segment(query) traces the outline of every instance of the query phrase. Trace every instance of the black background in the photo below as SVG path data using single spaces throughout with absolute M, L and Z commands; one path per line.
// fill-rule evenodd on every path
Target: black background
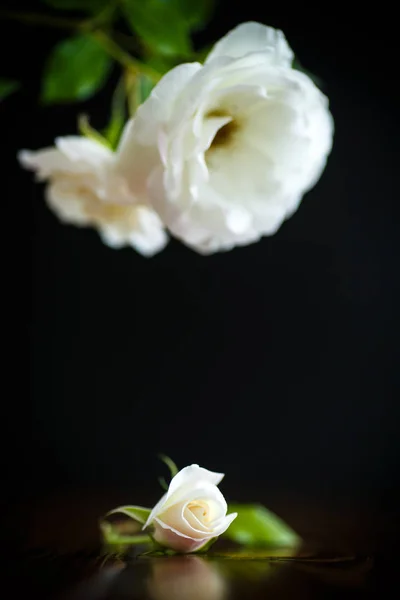
M 395 296 L 399 267 L 399 239 L 395 210 L 398 200 L 398 63 L 393 11 L 387 3 L 378 3 L 373 14 L 348 2 L 296 7 L 248 0 L 236 8 L 229 1 L 219 3 L 212 25 L 195 39 L 199 45 L 217 39 L 241 21 L 257 20 L 282 29 L 302 64 L 322 78 L 336 124 L 334 148 L 321 182 L 304 199 L 299 211 L 273 237 L 234 251 L 203 258 L 173 239 L 164 252 L 149 260 L 128 249 L 114 251 L 103 245 L 95 231 L 62 226 L 44 204 L 43 189 L 17 165 L 17 149 L 50 146 L 56 136 L 75 133 L 77 112 L 88 112 L 95 128 L 105 125 L 114 78 L 98 97 L 82 105 L 42 108 L 37 101 L 40 74 L 48 51 L 64 32 L 1 21 L 2 74 L 23 80 L 23 90 L 0 105 L 3 164 L 3 230 L 4 366 L 2 457 L 7 498 L 25 497 L 28 502 L 44 489 L 86 486 L 131 486 L 150 490 L 154 501 L 159 492 L 155 479 L 163 470 L 155 455 L 164 451 L 181 466 L 194 462 L 228 474 L 222 491 L 244 502 L 279 493 L 292 498 L 319 498 L 322 502 L 368 504 L 374 512 L 396 507 L 399 488 L 398 302 Z M 24 3 L 32 10 L 38 3 Z M 129 501 L 143 503 L 137 496 Z

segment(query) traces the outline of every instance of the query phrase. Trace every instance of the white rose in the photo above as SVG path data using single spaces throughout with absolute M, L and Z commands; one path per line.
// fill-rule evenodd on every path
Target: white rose
M 171 481 L 167 492 L 156 505 L 151 512 L 148 519 L 143 528 L 144 529 L 152 525 L 154 529 L 153 537 L 160 544 L 177 551 L 186 553 L 198 550 L 213 538 L 223 534 L 238 514 L 234 513 L 227 516 L 227 503 L 217 486 L 225 475 L 209 471 L 196 465 L 191 465 L 181 470 Z
M 61 221 L 78 226 L 92 226 L 98 229 L 103 241 L 108 245 L 115 248 L 130 245 L 144 255 L 150 256 L 162 249 L 168 240 L 158 215 L 149 207 L 139 204 L 128 187 L 125 180 L 115 170 L 116 154 L 104 146 L 90 139 L 78 136 L 57 137 L 55 147 L 34 151 L 23 150 L 19 154 L 19 160 L 24 167 L 36 171 L 38 180 L 48 180 L 49 184 L 46 191 L 47 202 Z
M 332 144 L 333 124 L 326 98 L 307 75 L 291 68 L 293 54 L 282 32 L 260 24 L 251 22 L 242 24 L 229 33 L 216 44 L 203 65 L 198 63 L 182 64 L 165 75 L 153 90 L 151 96 L 138 110 L 126 131 L 119 150 L 119 169 L 135 192 L 149 195 L 151 202 L 173 234 L 198 251 L 206 253 L 256 241 L 263 235 L 272 235 L 297 208 L 304 193 L 314 185 L 322 173 Z

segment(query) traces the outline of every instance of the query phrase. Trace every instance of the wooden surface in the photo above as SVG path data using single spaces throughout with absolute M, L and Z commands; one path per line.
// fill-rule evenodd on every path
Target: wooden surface
M 3 565 L 12 585 L 12 597 L 69 598 L 80 600 L 182 600 L 238 600 L 263 598 L 312 599 L 381 597 L 389 585 L 394 543 L 394 515 L 376 515 L 361 506 L 346 512 L 343 507 L 329 508 L 310 503 L 301 504 L 282 501 L 279 513 L 292 524 L 303 537 L 304 544 L 295 557 L 286 551 L 263 550 L 257 554 L 250 549 L 243 554 L 219 541 L 207 556 L 143 557 L 137 555 L 144 548 L 134 549 L 119 555 L 101 546 L 97 519 L 109 509 L 124 500 L 117 492 L 89 492 L 85 490 L 52 495 L 45 494 L 33 504 L 16 504 L 5 520 L 6 530 Z

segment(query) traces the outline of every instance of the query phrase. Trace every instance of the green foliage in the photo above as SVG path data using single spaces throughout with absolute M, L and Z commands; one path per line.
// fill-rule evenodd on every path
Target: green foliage
M 88 116 L 85 114 L 81 114 L 78 118 L 78 128 L 79 132 L 82 136 L 86 137 L 111 149 L 114 147 L 109 143 L 108 139 L 90 125 Z
M 294 531 L 282 520 L 276 515 L 260 504 L 248 505 L 235 504 L 229 506 L 229 512 L 236 512 L 239 514 L 222 536 L 240 544 L 251 546 L 270 546 L 291 547 L 296 546 L 300 543 L 300 539 Z
M 154 86 L 154 84 L 150 79 L 150 78 L 145 75 L 140 75 L 139 79 L 140 83 L 139 82 L 140 88 L 140 100 L 142 104 L 149 96 Z
M 143 102 L 147 98 L 151 91 L 153 85 L 147 78 L 147 80 L 141 76 L 139 81 L 140 89 L 139 87 L 140 97 L 140 101 Z M 159 458 L 166 464 L 170 471 L 171 479 L 178 473 L 179 469 L 171 458 L 163 454 L 159 454 Z M 164 477 L 159 477 L 158 480 L 160 484 L 164 491 L 168 491 L 168 485 Z
M 39 23 L 63 27 L 64 20 L 68 27 L 77 27 L 77 34 L 56 45 L 48 58 L 43 77 L 41 99 L 46 104 L 82 101 L 94 95 L 102 86 L 114 60 L 121 63 L 126 75 L 130 69 L 135 75 L 135 81 L 131 89 L 133 94 L 126 88 L 124 102 L 114 96 L 111 119 L 104 133 L 110 145 L 115 148 L 118 142 L 126 115 L 126 103 L 132 115 L 137 106 L 148 97 L 158 78 L 182 61 L 196 59 L 191 42 L 191 32 L 204 26 L 212 12 L 216 0 L 41 0 L 44 4 L 57 11 L 74 11 L 84 13 L 81 21 L 50 15 L 38 16 Z M 137 50 L 143 55 L 141 64 L 124 50 L 124 36 L 116 31 L 115 38 L 111 29 L 113 21 L 119 16 L 124 16 L 134 35 L 131 46 L 137 45 Z M 12 93 L 17 87 L 17 82 L 0 81 L 0 98 Z M 81 122 L 86 134 L 93 138 L 94 130 L 90 130 L 89 122 Z M 36 15 L 27 15 L 28 19 L 36 20 Z M 118 47 L 116 40 L 121 40 L 122 48 Z M 125 40 L 129 47 L 130 39 L 125 35 Z
M 161 454 L 159 456 L 160 460 L 161 460 L 166 464 L 170 471 L 171 477 L 172 478 L 177 474 L 179 470 L 177 466 L 171 458 L 165 455 Z
M 120 138 L 126 121 L 126 92 L 123 78 L 121 78 L 114 92 L 111 107 L 111 114 L 109 122 L 104 132 L 105 137 L 114 150 L 117 146 Z
M 174 556 L 178 554 L 176 551 L 161 546 L 153 541 L 153 545 L 152 549 L 146 552 L 142 553 L 141 554 L 140 556 L 156 557 L 169 556 Z
M 104 543 L 111 546 L 117 546 L 121 552 L 129 546 L 136 544 L 148 544 L 152 541 L 150 536 L 145 534 L 129 535 L 124 534 L 118 532 L 117 528 L 110 523 L 104 521 L 100 523 L 100 528 L 102 535 Z
M 105 517 L 108 517 L 115 514 L 122 514 L 130 518 L 139 523 L 138 529 L 131 533 L 127 533 L 124 523 L 112 523 L 106 520 L 100 521 L 100 529 L 102 534 L 103 542 L 114 550 L 118 549 L 119 552 L 123 552 L 130 546 L 135 545 L 152 544 L 152 540 L 151 536 L 141 531 L 141 527 L 146 521 L 151 511 L 152 510 L 138 506 L 122 506 L 110 511 Z
M 13 93 L 18 90 L 20 86 L 19 82 L 13 80 L 2 78 L 0 78 L 0 100 L 4 99 L 5 98 Z
M 110 0 L 43 0 L 44 3 L 54 8 L 62 10 L 84 11 L 93 13 L 101 10 L 110 4 Z
M 174 4 L 177 10 L 182 14 L 190 28 L 196 29 L 200 28 L 206 24 L 210 17 L 214 6 L 214 0 L 169 0 L 169 3 Z
M 88 35 L 80 35 L 67 39 L 56 45 L 51 54 L 45 69 L 42 91 L 42 100 L 46 103 L 69 102 L 87 99 L 99 90 L 105 81 L 111 66 L 112 62 L 109 56 L 100 44 L 94 39 Z
M 143 507 L 137 506 L 121 506 L 114 509 L 107 513 L 106 517 L 110 516 L 110 515 L 119 513 L 127 516 L 142 524 L 145 524 L 152 510 Z
M 184 57 L 191 54 L 191 43 L 187 21 L 182 13 L 178 10 L 174 1 L 156 0 L 122 0 L 122 6 L 124 14 L 132 30 L 141 40 L 146 48 L 152 51 L 163 55 Z

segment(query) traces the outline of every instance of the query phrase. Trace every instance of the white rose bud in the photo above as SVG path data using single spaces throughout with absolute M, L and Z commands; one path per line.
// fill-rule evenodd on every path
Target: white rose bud
M 150 208 L 137 202 L 136 198 L 129 189 L 125 180 L 115 170 L 116 154 L 101 144 L 85 137 L 77 136 L 57 137 L 55 147 L 34 151 L 23 150 L 17 156 L 24 167 L 36 171 L 38 180 L 50 182 L 46 190 L 46 198 L 50 207 L 62 222 L 80 226 L 91 226 L 98 229 L 102 239 L 106 244 L 114 248 L 130 245 L 143 255 L 150 256 L 159 251 L 165 246 L 167 239 L 163 226 L 157 214 Z
M 168 491 L 155 506 L 143 528 L 144 529 L 152 525 L 154 529 L 153 537 L 159 544 L 179 552 L 186 553 L 197 551 L 207 544 L 210 540 L 224 533 L 231 523 L 236 517 L 238 513 L 233 513 L 227 516 L 227 503 L 217 486 L 225 475 L 209 471 L 196 465 L 191 465 L 181 470 L 171 481 Z
M 205 253 L 228 249 L 258 240 L 261 236 L 274 234 L 285 219 L 297 209 L 304 193 L 315 185 L 323 170 L 332 145 L 333 125 L 326 98 L 307 75 L 292 68 L 293 53 L 282 32 L 258 23 L 243 23 L 215 44 L 204 65 L 193 63 L 179 65 L 164 76 L 141 107 L 127 129 L 120 147 L 119 169 L 126 177 L 132 190 L 141 194 L 147 193 L 154 207 L 173 234 L 198 251 Z

